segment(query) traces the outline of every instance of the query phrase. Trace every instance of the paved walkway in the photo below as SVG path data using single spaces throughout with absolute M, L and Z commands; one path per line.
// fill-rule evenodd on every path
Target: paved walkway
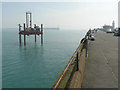
M 118 88 L 118 37 L 114 36 L 112 35 L 114 34 L 107 34 L 104 32 L 100 31 L 95 34 L 95 41 L 90 41 L 88 49 L 88 57 L 86 61 L 85 71 L 84 73 L 82 85 L 82 88 Z

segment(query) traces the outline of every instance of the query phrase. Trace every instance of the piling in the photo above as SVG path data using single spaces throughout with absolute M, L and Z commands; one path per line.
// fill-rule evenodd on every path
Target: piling
M 34 28 L 36 29 L 36 24 L 34 24 Z M 35 43 L 36 41 L 36 33 L 35 35 Z
M 43 24 L 41 24 L 41 44 L 43 44 Z
M 35 35 L 35 43 L 36 41 L 36 33 Z
M 19 42 L 21 46 L 21 34 L 19 34 Z M 19 33 L 21 30 L 21 25 L 19 23 Z
M 26 45 L 26 35 L 24 33 L 24 45 Z M 25 30 L 25 22 L 24 24 L 24 32 Z

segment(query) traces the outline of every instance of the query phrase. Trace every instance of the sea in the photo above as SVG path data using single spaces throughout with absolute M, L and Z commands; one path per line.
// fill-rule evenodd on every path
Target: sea
M 41 41 L 40 36 L 37 36 L 37 40 L 36 44 L 34 38 L 35 37 L 34 35 L 26 36 L 26 45 L 25 47 L 23 41 L 24 39 L 22 35 L 22 45 L 19 44 L 19 38 L 18 29 L 16 28 L 8 28 L 2 30 L 2 88 L 51 88 L 61 73 L 68 63 L 71 57 L 79 45 L 81 40 L 85 35 L 87 31 L 88 30 L 79 29 L 81 30 L 44 30 L 43 38 L 44 37 L 43 45 L 41 45 Z

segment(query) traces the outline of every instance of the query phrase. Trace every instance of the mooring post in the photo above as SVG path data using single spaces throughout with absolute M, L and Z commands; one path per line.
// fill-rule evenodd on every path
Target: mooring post
M 43 24 L 41 24 L 41 44 L 43 44 Z
M 20 33 L 21 29 L 21 25 L 19 23 L 19 42 L 21 46 L 21 34 Z
M 24 33 L 24 44 L 25 46 L 26 44 L 26 37 Z M 24 31 L 25 33 L 25 22 L 24 24 Z
M 78 53 L 77 51 L 76 60 L 76 67 L 77 65 L 76 71 L 80 70 L 79 69 L 78 58 Z

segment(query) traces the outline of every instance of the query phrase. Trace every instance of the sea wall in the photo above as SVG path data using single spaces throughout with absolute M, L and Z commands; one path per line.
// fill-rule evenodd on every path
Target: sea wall
M 58 78 L 54 84 L 52 88 L 52 89 L 61 88 L 73 88 L 75 86 L 76 80 L 79 74 L 80 78 L 79 79 L 80 88 L 81 86 L 83 75 L 85 64 L 85 58 L 87 53 L 86 53 L 88 41 L 88 31 L 87 34 L 85 36 L 81 41 L 81 42 L 71 58 L 67 65 Z

